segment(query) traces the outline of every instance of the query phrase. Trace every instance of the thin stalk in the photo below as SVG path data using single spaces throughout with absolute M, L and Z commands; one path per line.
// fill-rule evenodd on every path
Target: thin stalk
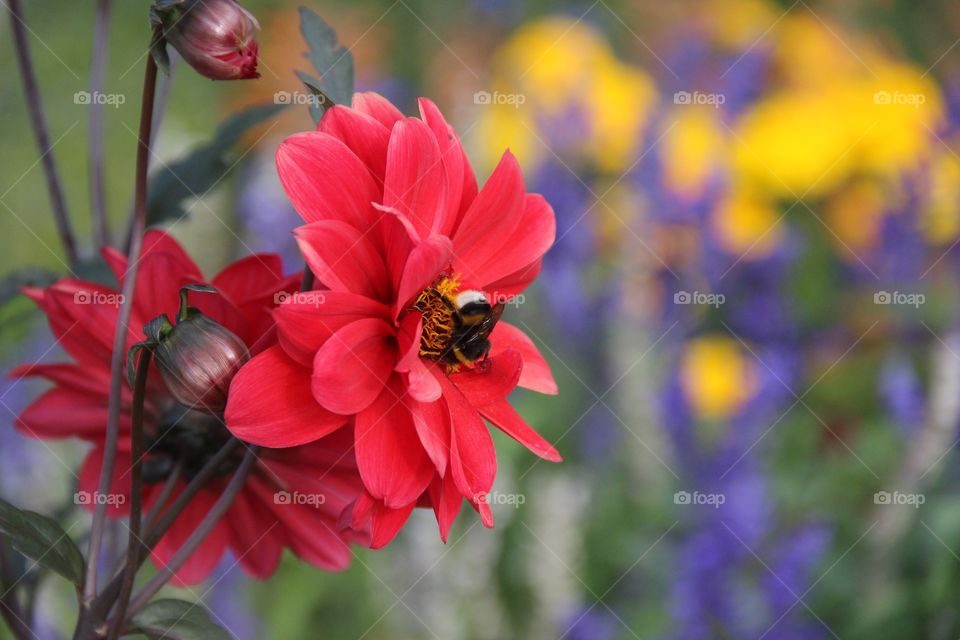
M 8 0 L 8 8 L 11 15 L 11 24 L 19 68 L 23 83 L 28 112 L 39 150 L 49 193 L 53 213 L 59 236 L 71 268 L 77 266 L 79 259 L 74 232 L 70 220 L 62 187 L 52 151 L 49 133 L 26 32 L 26 26 L 21 9 L 20 0 Z
M 9 555 L 5 544 L 0 544 L 0 614 L 17 640 L 26 640 L 32 637 L 33 633 L 24 619 L 24 613 L 17 599 L 17 590 L 13 587 L 15 581 L 9 570 Z
M 160 514 L 155 509 L 148 517 L 148 521 L 144 529 L 145 551 L 151 551 L 172 525 L 177 517 L 187 505 L 209 482 L 240 443 L 237 439 L 231 438 L 204 466 L 187 485 L 168 509 Z M 106 615 L 120 593 L 123 575 L 121 572 L 103 590 L 91 608 L 93 617 Z M 137 569 L 147 557 L 147 552 L 137 558 Z M 156 519 L 156 525 L 151 523 Z
M 206 538 L 229 508 L 243 487 L 257 459 L 257 447 L 252 447 L 247 450 L 240 465 L 220 497 L 198 526 L 162 570 L 148 582 L 132 600 L 129 608 L 131 613 L 135 613 L 145 606 L 185 563 L 190 556 Z M 118 626 L 124 626 L 121 620 Z
M 154 525 L 156 521 L 180 480 L 183 469 L 183 464 L 182 460 L 178 460 L 161 490 L 153 506 L 147 515 L 142 526 L 142 530 L 149 531 Z
M 102 247 L 110 244 L 105 188 L 104 165 L 104 105 L 102 101 L 91 99 L 89 118 L 89 160 L 91 211 L 95 246 Z M 90 92 L 92 97 L 104 91 L 107 60 L 111 0 L 98 0 L 95 17 L 93 54 L 91 64 Z
M 125 567 L 117 609 L 118 620 L 124 620 L 137 571 L 141 540 L 140 536 L 142 501 L 142 459 L 144 447 L 143 421 L 144 401 L 152 352 L 147 349 L 142 350 L 137 367 L 132 401 L 131 432 L 131 504 L 129 518 L 129 533 L 127 546 Z M 122 625 L 118 623 L 112 626 L 108 635 L 108 640 L 115 640 L 119 637 Z
M 140 122 L 135 185 L 136 201 L 133 219 L 135 232 L 128 257 L 128 269 L 124 276 L 122 291 L 122 300 L 115 329 L 112 358 L 106 444 L 98 490 L 102 493 L 107 492 L 114 469 L 119 428 L 123 364 L 126 355 L 125 349 L 142 246 L 142 240 L 146 214 L 147 160 L 149 156 L 150 135 L 157 73 L 157 67 L 153 57 L 148 55 L 145 73 Z M 89 608 L 95 598 L 97 585 L 97 562 L 101 548 L 104 522 L 106 513 L 106 504 L 102 502 L 97 504 L 93 520 L 87 563 L 87 570 L 82 602 L 83 608 Z

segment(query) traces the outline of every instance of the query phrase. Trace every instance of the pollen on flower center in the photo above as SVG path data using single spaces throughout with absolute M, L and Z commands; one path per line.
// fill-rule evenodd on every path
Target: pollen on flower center
M 450 301 L 459 287 L 458 276 L 442 276 L 435 284 L 421 292 L 413 306 L 422 316 L 422 330 L 419 354 L 423 357 L 434 359 L 439 359 L 448 351 L 455 326 L 454 314 L 455 310 Z

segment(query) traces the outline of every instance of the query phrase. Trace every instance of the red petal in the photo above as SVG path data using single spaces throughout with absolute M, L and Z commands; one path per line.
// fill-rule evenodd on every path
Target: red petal
M 307 223 L 329 219 L 338 219 L 348 223 L 359 229 L 367 229 L 377 219 L 371 203 L 380 199 L 380 190 L 366 166 L 342 141 L 325 133 L 307 132 L 288 137 L 279 147 L 276 154 L 277 167 L 281 182 L 294 207 Z
M 504 399 L 516 386 L 523 366 L 520 354 L 512 350 L 502 352 L 496 357 L 488 358 L 485 363 L 472 369 L 468 369 L 450 376 L 450 381 L 454 383 L 473 407 L 480 407 Z
M 249 300 L 258 298 L 277 291 L 283 277 L 281 258 L 275 254 L 254 254 L 233 262 L 216 275 L 211 284 L 236 304 L 242 304 Z
M 520 353 L 523 360 L 523 368 L 518 382 L 519 386 L 546 394 L 557 394 L 558 388 L 550 369 L 546 361 L 530 338 L 518 328 L 501 320 L 497 323 L 490 337 L 491 344 L 490 357 L 493 357 L 507 350 L 514 350 Z
M 183 545 L 212 507 L 218 494 L 210 488 L 200 492 L 191 500 L 175 521 L 172 527 L 160 541 L 153 552 L 154 563 L 160 569 L 166 565 Z M 228 524 L 222 519 L 190 556 L 186 562 L 176 573 L 171 583 L 179 586 L 196 584 L 202 581 L 213 572 L 223 555 L 229 541 Z
M 24 433 L 33 437 L 50 438 L 79 437 L 95 441 L 103 439 L 108 421 L 108 412 L 106 398 L 103 394 L 95 395 L 82 391 L 69 388 L 54 388 L 44 393 L 21 413 L 16 422 L 16 426 Z M 130 427 L 130 418 L 128 414 L 120 413 L 120 427 L 126 434 Z
M 447 183 L 436 138 L 424 122 L 415 118 L 408 118 L 398 122 L 393 128 L 389 143 L 382 205 L 400 211 L 412 222 L 420 237 L 425 238 L 432 233 L 444 228 L 446 207 Z
M 384 97 L 374 92 L 358 92 L 353 95 L 352 102 L 352 108 L 365 114 L 370 116 L 382 124 L 388 129 L 392 129 L 395 123 L 404 117 L 400 111 Z
M 310 370 L 298 365 L 284 354 L 280 347 L 274 346 L 262 352 L 241 368 L 234 378 L 231 384 L 225 416 L 227 426 L 235 436 L 248 442 L 269 447 L 288 447 L 314 441 L 343 426 L 345 419 L 326 410 L 314 400 L 310 387 Z
M 328 291 L 291 294 L 282 304 L 275 308 L 274 315 L 277 325 L 279 342 L 287 354 L 305 366 L 311 367 L 317 350 L 337 331 L 348 324 L 366 318 L 389 318 L 392 311 L 381 303 L 366 297 L 351 293 Z
M 381 319 L 362 319 L 345 326 L 332 335 L 317 352 L 314 359 L 311 389 L 316 400 L 328 410 L 344 415 L 355 414 L 369 406 L 380 394 L 396 364 L 398 357 L 394 329 Z
M 107 501 L 107 514 L 112 517 L 120 517 L 129 514 L 131 492 L 130 487 L 131 480 L 127 472 L 131 467 L 132 458 L 127 451 L 117 450 L 114 468 L 107 491 L 111 499 Z M 94 498 L 98 493 L 104 453 L 102 446 L 96 446 L 86 455 L 79 471 L 76 500 L 83 508 L 89 511 L 93 511 L 96 505 Z
M 493 442 L 488 430 L 476 409 L 472 407 L 460 391 L 443 376 L 439 377 L 444 389 L 444 397 L 449 407 L 452 424 L 451 455 L 451 471 L 460 493 L 469 499 L 487 494 L 492 487 L 496 472 L 497 461 Z
M 435 477 L 430 487 L 431 502 L 439 525 L 441 539 L 445 544 L 448 539 L 450 529 L 458 514 L 462 504 L 463 500 L 450 473 L 443 478 Z
M 411 414 L 420 442 L 432 461 L 437 473 L 444 475 L 447 469 L 451 444 L 451 423 L 450 414 L 447 404 L 442 398 L 433 402 L 418 402 L 410 398 L 406 398 L 407 406 Z
M 434 235 L 417 244 L 410 253 L 402 274 L 398 287 L 394 311 L 397 315 L 411 304 L 419 293 L 433 282 L 437 277 L 450 263 L 452 256 L 452 248 L 449 238 Z
M 484 284 L 479 269 L 498 253 L 504 250 L 504 240 L 512 235 L 518 223 L 524 208 L 525 189 L 521 169 L 511 152 L 505 152 L 497 167 L 465 213 L 453 236 L 455 256 L 454 270 L 463 274 L 468 279 L 480 285 Z
M 398 336 L 399 349 L 401 356 L 395 370 L 406 374 L 407 390 L 414 399 L 421 402 L 432 402 L 440 398 L 442 391 L 434 375 L 424 364 L 419 355 L 422 327 L 422 317 L 418 314 L 412 313 L 405 315 L 401 321 Z
M 495 426 L 514 439 L 538 456 L 552 462 L 562 462 L 562 457 L 556 449 L 551 445 L 531 427 L 524 420 L 506 400 L 502 400 L 480 408 L 480 413 Z
M 369 519 L 371 527 L 371 538 L 369 546 L 373 549 L 378 549 L 384 547 L 392 541 L 406 522 L 415 507 L 413 502 L 398 509 L 387 508 L 381 501 L 374 500 L 368 493 L 364 492 L 354 506 L 352 515 L 353 527 L 363 527 Z
M 344 222 L 333 220 L 327 220 L 302 226 L 295 230 L 297 242 L 304 256 L 318 280 L 334 291 L 351 292 L 375 299 L 386 300 L 390 284 L 384 264 L 379 252 L 365 233 Z
M 396 376 L 371 405 L 356 416 L 355 447 L 358 467 L 366 488 L 374 498 L 383 500 L 386 507 L 397 509 L 414 502 L 426 489 L 434 473 L 434 466 L 421 442 L 409 410 L 402 400 L 403 390 Z
M 442 223 L 436 231 L 443 235 L 450 235 L 457 222 L 462 206 L 462 200 L 464 193 L 464 183 L 468 176 L 472 179 L 473 175 L 468 163 L 465 152 L 459 138 L 433 102 L 422 97 L 418 101 L 422 120 L 428 125 L 435 137 L 439 148 L 447 186 L 446 209 L 442 217 Z M 471 201 L 476 193 L 476 185 L 474 180 Z
M 388 143 L 390 138 L 390 130 L 382 123 L 361 111 L 340 105 L 334 105 L 325 112 L 317 130 L 331 135 L 343 141 L 369 169 L 380 185 L 384 182 Z
M 480 265 L 474 268 L 477 281 L 483 286 L 528 268 L 539 260 L 551 246 L 555 238 L 556 226 L 554 212 L 544 198 L 538 194 L 528 194 L 525 198 L 521 217 L 512 234 L 500 237 L 499 250 L 493 253 Z
M 253 497 L 253 493 L 249 491 L 240 491 L 224 518 L 229 525 L 230 545 L 234 555 L 249 574 L 256 578 L 265 579 L 274 573 L 278 565 L 283 549 L 283 527 L 278 525 L 276 516 L 268 508 Z M 250 482 L 254 482 L 256 478 L 251 478 Z

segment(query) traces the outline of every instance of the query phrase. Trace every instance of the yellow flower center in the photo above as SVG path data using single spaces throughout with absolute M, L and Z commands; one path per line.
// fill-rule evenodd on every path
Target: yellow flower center
M 455 326 L 453 298 L 459 287 L 458 276 L 451 277 L 443 276 L 432 286 L 421 292 L 413 306 L 422 316 L 422 330 L 419 354 L 423 357 L 438 359 L 448 350 Z

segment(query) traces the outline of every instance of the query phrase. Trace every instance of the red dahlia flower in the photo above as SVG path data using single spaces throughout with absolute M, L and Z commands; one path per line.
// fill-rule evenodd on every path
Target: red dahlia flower
M 486 526 L 494 523 L 485 499 L 494 481 L 497 457 L 484 418 L 543 458 L 559 462 L 561 456 L 514 412 L 506 397 L 517 386 L 554 394 L 557 388 L 545 361 L 525 333 L 498 318 L 504 304 L 531 284 L 555 235 L 554 211 L 540 195 L 526 193 L 517 159 L 507 151 L 483 189 L 479 188 L 460 141 L 432 102 L 420 99 L 421 118 L 406 118 L 381 95 L 356 94 L 352 108 L 336 105 L 326 112 L 316 131 L 294 135 L 281 144 L 276 156 L 280 178 L 289 198 L 307 224 L 294 232 L 302 252 L 324 290 L 295 295 L 274 310 L 280 343 L 256 356 L 233 379 L 226 414 L 229 427 L 240 439 L 271 447 L 299 445 L 330 434 L 352 419 L 358 468 L 366 490 L 347 519 L 356 527 L 372 518 L 374 548 L 390 541 L 417 504 L 434 507 L 444 541 L 464 497 L 479 510 Z
M 343 569 L 350 560 L 349 541 L 358 536 L 338 533 L 339 515 L 362 491 L 353 457 L 351 433 L 347 430 L 305 446 L 279 450 L 260 450 L 255 467 L 227 513 L 174 577 L 184 585 L 204 580 L 229 548 L 249 575 L 265 578 L 275 570 L 284 546 L 316 566 L 327 569 Z M 47 315 L 53 333 L 74 363 L 25 365 L 12 372 L 16 376 L 41 376 L 56 384 L 19 415 L 18 429 L 31 436 L 45 439 L 78 437 L 94 443 L 79 475 L 79 502 L 92 508 L 97 500 L 107 500 L 111 516 L 123 516 L 129 505 L 130 476 L 131 390 L 124 388 L 116 466 L 108 496 L 97 495 L 105 442 L 112 342 L 120 298 L 116 290 L 66 277 L 48 288 L 25 291 Z M 156 503 L 166 480 L 178 464 L 183 469 L 170 501 L 184 489 L 186 483 L 231 436 L 215 411 L 191 410 L 174 400 L 157 369 L 152 369 L 145 404 L 145 442 L 147 452 L 143 462 L 145 512 Z M 219 293 L 202 293 L 190 298 L 192 305 L 242 338 L 252 354 L 261 353 L 275 338 L 270 312 L 278 292 L 295 290 L 295 279 L 283 278 L 279 256 L 254 255 L 231 264 L 209 282 Z M 206 282 L 198 267 L 173 239 L 162 232 L 147 232 L 126 348 L 143 339 L 141 327 L 159 314 L 176 315 L 180 286 Z M 202 520 L 222 492 L 242 453 L 193 499 L 153 551 L 158 566 L 164 566 Z M 121 284 L 126 270 L 126 257 L 111 249 L 103 254 Z

